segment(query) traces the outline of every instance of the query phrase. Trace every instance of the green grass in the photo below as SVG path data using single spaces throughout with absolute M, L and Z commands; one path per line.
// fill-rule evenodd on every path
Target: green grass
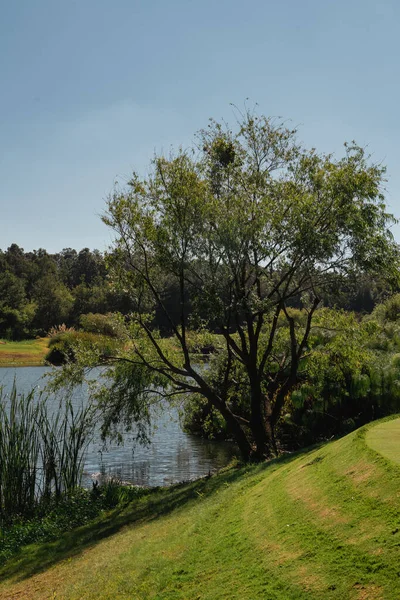
M 0 340 L 0 367 L 17 366 L 39 366 L 43 365 L 45 356 L 48 351 L 48 344 L 49 338 L 38 338 L 38 339 L 15 342 L 4 340 Z
M 396 463 L 400 463 L 400 419 L 393 421 L 392 420 L 381 422 L 376 426 L 369 429 L 367 433 L 366 438 L 368 445 L 388 459 Z
M 67 534 L 55 542 L 30 546 L 1 569 L 0 598 L 114 599 L 195 600 L 240 600 L 387 599 L 400 599 L 400 468 L 371 443 L 375 423 L 336 441 L 264 465 L 230 470 L 209 479 L 155 491 L 124 508 L 111 512 L 94 522 Z M 386 429 L 386 436 L 398 435 L 400 419 L 377 424 Z

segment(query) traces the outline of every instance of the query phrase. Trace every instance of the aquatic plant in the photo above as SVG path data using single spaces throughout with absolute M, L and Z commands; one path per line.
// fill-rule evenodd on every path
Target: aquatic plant
M 39 504 L 47 501 L 52 497 L 60 498 L 74 492 L 80 486 L 86 448 L 93 437 L 94 415 L 91 405 L 76 407 L 69 397 L 60 403 L 56 411 L 50 408 L 47 397 L 32 390 L 26 394 L 18 394 L 15 382 L 8 395 L 0 387 L 0 523 L 6 523 L 18 516 L 29 516 Z

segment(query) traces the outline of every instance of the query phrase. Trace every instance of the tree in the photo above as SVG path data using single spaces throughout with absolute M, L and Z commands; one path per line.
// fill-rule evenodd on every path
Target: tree
M 73 303 L 73 298 L 67 287 L 50 274 L 46 274 L 34 283 L 32 295 L 33 299 L 37 304 L 37 308 L 34 320 L 34 326 L 43 333 L 47 333 L 52 326 L 59 325 L 68 320 Z
M 0 306 L 7 306 L 13 309 L 20 310 L 26 303 L 26 296 L 24 288 L 23 281 L 11 272 L 6 270 L 0 273 Z
M 4 270 L 0 275 L 0 337 L 17 338 L 22 337 L 29 325 L 33 317 L 34 309 L 27 301 L 24 286 L 24 281 L 8 270 Z
M 342 274 L 360 275 L 377 273 L 392 281 L 398 278 L 398 249 L 388 228 L 394 220 L 386 211 L 382 189 L 385 169 L 372 163 L 363 149 L 354 144 L 346 145 L 342 159 L 305 149 L 297 142 L 296 132 L 277 120 L 247 112 L 240 117 L 235 131 L 212 120 L 197 138 L 197 149 L 154 159 L 152 174 L 145 180 L 135 173 L 126 190 L 115 190 L 109 200 L 104 222 L 115 231 L 115 240 L 108 261 L 113 278 L 125 292 L 129 290 L 135 309 L 126 328 L 131 340 L 130 350 L 115 357 L 114 377 L 119 386 L 110 388 L 108 397 L 115 422 L 118 413 L 142 399 L 150 380 L 165 382 L 167 397 L 200 394 L 221 414 L 245 459 L 258 459 L 276 452 L 275 430 L 288 394 L 298 385 L 300 368 L 309 349 L 308 343 L 315 313 L 330 279 Z M 190 329 L 217 331 L 222 341 L 218 351 L 210 360 L 220 360 L 218 383 L 212 375 L 213 369 L 199 369 L 189 350 L 188 333 Z M 244 373 L 250 394 L 249 417 L 247 421 L 235 414 L 230 402 L 235 370 L 239 364 Z M 139 383 L 127 393 L 125 406 L 120 394 L 113 405 L 112 393 L 121 390 L 121 362 L 130 381 L 134 372 Z M 163 313 L 174 342 L 169 347 L 154 326 L 155 311 Z M 172 285 L 179 291 L 179 310 L 170 311 L 166 303 L 166 292 Z M 296 319 L 292 305 L 302 306 L 304 318 Z M 286 324 L 287 338 L 284 344 L 281 338 L 282 323 Z

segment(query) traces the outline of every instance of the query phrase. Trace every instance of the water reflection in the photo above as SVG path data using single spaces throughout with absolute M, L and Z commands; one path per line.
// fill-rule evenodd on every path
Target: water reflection
M 177 409 L 169 408 L 163 412 L 156 414 L 153 419 L 154 429 L 151 444 L 147 446 L 132 443 L 132 435 L 124 434 L 124 445 L 109 445 L 105 452 L 98 435 L 89 446 L 84 467 L 84 485 L 91 486 L 94 479 L 100 480 L 111 476 L 137 485 L 150 486 L 162 486 L 203 476 L 226 465 L 235 453 L 235 449 L 232 444 L 221 442 L 210 442 L 185 433 L 180 427 Z M 26 392 L 34 386 L 40 389 L 44 388 L 45 382 L 42 378 L 45 373 L 49 371 L 48 367 L 24 367 L 22 368 L 4 368 L 0 370 L 0 383 L 6 390 L 11 388 L 15 376 L 18 392 Z M 75 396 L 77 404 L 85 401 L 85 392 L 77 389 Z

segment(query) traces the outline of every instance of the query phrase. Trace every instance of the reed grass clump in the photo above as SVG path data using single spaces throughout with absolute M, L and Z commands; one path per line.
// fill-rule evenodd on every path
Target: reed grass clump
M 70 398 L 59 404 L 57 411 L 51 408 L 46 396 L 41 395 L 37 396 L 33 390 L 26 394 L 18 394 L 15 382 L 10 393 L 6 394 L 0 388 L 0 524 L 4 525 L 19 517 L 29 517 L 41 503 L 47 502 L 52 498 L 58 499 L 70 495 L 80 486 L 86 448 L 92 439 L 94 424 L 94 413 L 90 405 L 75 407 Z

